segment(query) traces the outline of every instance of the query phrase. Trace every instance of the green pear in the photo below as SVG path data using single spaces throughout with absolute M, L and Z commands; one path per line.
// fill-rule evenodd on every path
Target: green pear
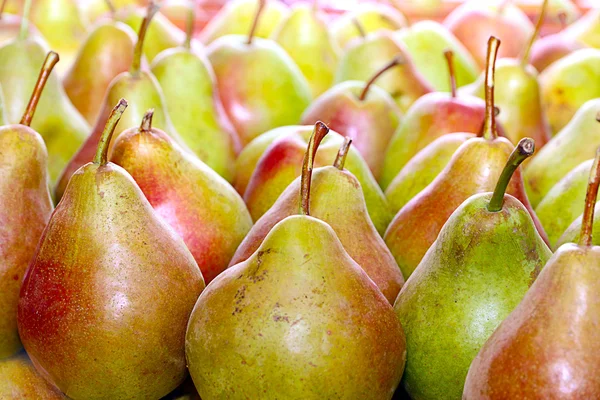
M 572 222 L 558 240 L 555 246 L 557 249 L 564 245 L 568 243 L 577 243 L 580 238 L 581 230 L 583 223 L 583 215 L 580 215 L 576 220 Z M 594 209 L 594 212 L 592 230 L 592 236 L 593 240 L 592 243 L 596 246 L 600 245 L 600 203 L 596 202 Z
M 0 398 L 5 399 L 24 399 L 47 400 L 68 400 L 63 394 L 44 379 L 36 370 L 25 352 L 22 352 L 6 359 L 0 360 Z
M 565 35 L 584 44 L 584 45 L 598 49 L 600 49 L 600 9 L 591 8 L 585 15 L 573 23 L 565 29 Z
M 472 196 L 454 211 L 441 230 L 439 235 L 401 291 L 395 303 L 394 308 L 405 330 L 407 339 L 407 363 L 402 385 L 413 399 L 461 399 L 464 382 L 470 365 L 480 349 L 499 324 L 519 303 L 552 253 L 539 235 L 527 209 L 515 197 L 505 194 L 510 178 L 521 162 L 533 153 L 533 139 L 523 139 L 511 155 L 493 193 L 481 193 Z
M 93 24 L 108 13 L 113 13 L 122 8 L 138 5 L 142 5 L 146 2 L 142 0 L 85 0 L 77 2 L 84 20 L 88 24 Z M 137 27 L 133 28 L 137 30 Z
M 552 187 L 556 184 L 570 171 L 582 162 L 594 156 L 595 149 L 600 143 L 600 125 L 597 121 L 600 116 L 600 98 L 587 102 L 580 108 L 569 123 L 544 146 L 539 152 L 526 166 L 524 173 L 524 180 L 526 191 L 532 204 L 535 208 Z

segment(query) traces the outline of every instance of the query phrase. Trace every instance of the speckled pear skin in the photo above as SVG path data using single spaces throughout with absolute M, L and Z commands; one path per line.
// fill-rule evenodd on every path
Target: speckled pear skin
M 471 366 L 464 389 L 464 399 L 505 399 L 509 398 L 530 399 L 591 399 L 600 397 L 600 378 L 596 372 L 600 367 L 600 343 L 597 331 L 600 306 L 598 299 L 598 281 L 600 262 L 600 246 L 582 247 L 570 243 L 560 247 L 544 268 L 517 308 L 506 318 L 483 347 Z
M 448 133 L 462 132 L 477 133 L 482 129 L 485 113 L 485 103 L 480 99 L 470 96 L 462 96 L 454 98 L 445 93 L 434 92 L 426 95 L 419 99 L 405 115 L 401 124 L 390 141 L 384 158 L 381 176 L 379 180 L 381 186 L 384 190 L 407 163 L 420 151 L 437 138 Z
M 228 117 L 239 136 L 243 147 L 258 135 L 276 127 L 300 123 L 302 113 L 312 100 L 312 96 L 308 82 L 290 56 L 274 41 L 255 37 L 248 46 L 248 35 L 228 35 L 215 40 L 207 49 L 209 59 L 214 69 L 219 93 Z
M 181 47 L 166 50 L 155 57 L 151 67 L 153 73 L 156 77 L 164 95 L 165 103 L 169 115 L 175 128 L 188 147 L 205 163 L 228 181 L 232 181 L 235 171 L 235 161 L 237 153 L 240 149 L 239 139 L 232 126 L 225 114 L 216 86 L 214 72 L 205 55 L 199 51 L 192 51 Z
M 22 279 L 29 264 L 34 255 L 41 234 L 52 213 L 53 207 L 48 188 L 47 163 L 47 151 L 40 135 L 27 126 L 18 124 L 0 127 L 0 205 L 0 271 L 0 359 L 11 356 L 21 348 L 17 326 L 17 306 Z M 0 389 L 2 384 L 0 378 Z
M 311 215 L 330 224 L 347 252 L 364 270 L 379 288 L 392 305 L 404 281 L 403 275 L 369 217 L 360 184 L 356 178 L 348 171 L 341 171 L 332 166 L 313 169 L 310 199 Z M 288 186 L 275 203 L 255 224 L 237 250 L 230 263 L 234 265 L 247 259 L 255 252 L 275 225 L 288 216 L 297 214 L 300 198 L 300 178 L 298 177 Z
M 346 81 L 335 86 L 313 101 L 303 114 L 302 119 L 302 124 L 312 124 L 319 120 L 325 122 L 329 127 L 342 135 L 352 138 L 352 144 L 361 154 L 369 166 L 375 178 L 378 179 L 382 169 L 383 157 L 388 145 L 402 118 L 401 112 L 387 92 L 375 85 L 370 86 L 366 98 L 361 101 L 359 97 L 365 86 L 365 82 L 353 81 Z M 386 74 L 392 72 L 386 70 Z
M 66 400 L 67 398 L 38 374 L 25 352 L 22 352 L 9 358 L 0 360 L 0 398 L 5 399 L 38 400 Z
M 105 95 L 112 80 L 119 74 L 128 70 L 132 64 L 134 47 L 137 39 L 136 33 L 128 26 L 120 22 L 111 22 L 100 23 L 92 30 L 82 45 L 72 66 L 67 72 L 63 80 L 63 85 L 70 100 L 90 125 L 94 125 L 102 108 Z
M 386 189 L 385 193 L 391 212 L 395 214 L 407 203 L 422 190 L 428 186 L 444 169 L 451 159 L 456 150 L 467 140 L 476 136 L 470 133 L 453 133 L 444 135 L 435 140 L 414 156 L 402 169 Z
M 102 165 L 88 163 L 74 174 L 42 237 L 36 254 L 24 279 L 18 307 L 18 323 L 21 339 L 37 370 L 72 399 L 127 398 L 145 399 L 162 397 L 179 385 L 187 374 L 184 352 L 185 326 L 195 302 L 204 287 L 204 282 L 197 264 L 181 238 L 157 216 L 137 185 L 125 170 L 111 163 Z
M 332 229 L 325 223 L 312 217 L 296 215 L 286 218 L 275 226 L 257 251 L 246 261 L 228 269 L 211 284 L 199 299 L 191 316 L 186 337 L 186 353 L 191 374 L 201 398 L 258 399 L 271 399 L 275 397 L 290 399 L 391 399 L 402 375 L 406 354 L 402 328 L 389 303 L 363 271 L 348 255 Z
M 227 267 L 232 256 L 252 226 L 252 220 L 241 197 L 224 179 L 199 160 L 189 155 L 176 144 L 166 133 L 154 128 L 149 131 L 133 128 L 122 133 L 115 141 L 111 161 L 121 166 L 130 173 L 158 215 L 172 227 L 183 239 L 198 264 L 207 284 Z
M 413 399 L 461 399 L 462 390 L 469 366 L 479 350 L 500 323 L 519 303 L 552 253 L 540 237 L 526 208 L 514 197 L 505 194 L 502 210 L 498 212 L 487 211 L 491 193 L 473 195 L 455 211 L 444 226 L 438 238 L 404 286 L 397 299 L 394 308 L 405 330 L 407 341 L 407 364 L 402 384 Z
M 580 215 L 565 231 L 558 240 L 554 248 L 559 248 L 563 245 L 569 243 L 577 242 L 579 241 L 582 222 L 582 215 Z M 594 210 L 593 231 L 593 244 L 599 247 L 600 243 L 600 203 L 596 203 Z

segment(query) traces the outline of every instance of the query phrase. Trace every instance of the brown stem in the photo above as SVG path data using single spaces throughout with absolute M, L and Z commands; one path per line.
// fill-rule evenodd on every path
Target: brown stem
M 521 57 L 521 65 L 524 69 L 529 63 L 531 49 L 534 43 L 539 35 L 542 26 L 544 22 L 548 4 L 548 0 L 544 0 L 541 7 L 540 14 L 536 23 L 535 28 L 525 49 Z
M 329 129 L 322 121 L 317 121 L 312 134 L 309 140 L 308 146 L 304 158 L 302 167 L 301 180 L 300 203 L 300 214 L 305 215 L 309 215 L 310 192 L 312 173 L 314 161 L 319 144 L 329 131 Z
M 345 136 L 344 141 L 338 152 L 335 160 L 333 166 L 340 170 L 343 170 L 348 152 L 352 142 L 352 141 L 351 137 Z
M 590 174 L 583 215 L 579 244 L 581 246 L 592 246 L 592 236 L 594 215 L 594 211 L 598 193 L 598 189 L 600 185 L 600 148 L 598 148 L 596 155 Z M 599 118 L 596 119 L 600 122 Z
M 149 109 L 144 115 L 139 130 L 143 132 L 150 132 L 152 128 L 152 122 L 154 111 L 154 109 Z
M 449 49 L 444 51 L 444 55 L 446 59 L 447 63 L 450 81 L 451 93 L 452 98 L 456 98 L 457 92 L 456 78 L 455 73 L 453 61 L 453 51 Z
M 113 18 L 117 10 L 116 9 L 112 1 L 110 0 L 104 0 L 105 4 L 109 10 L 110 13 Z
M 257 29 L 260 17 L 265 6 L 266 0 L 259 0 L 259 2 L 257 10 L 254 17 L 250 32 L 249 33 L 247 43 L 249 45 L 251 45 Z
M 112 110 L 107 121 L 101 137 L 98 146 L 93 162 L 99 165 L 105 165 L 107 162 L 107 158 L 109 146 L 113 133 L 121 117 L 127 106 L 127 101 L 124 99 L 120 99 L 116 106 Z
M 495 65 L 499 44 L 500 46 L 501 41 L 492 35 L 488 41 L 488 45 L 486 62 L 485 81 L 485 99 L 486 105 L 484 127 L 483 132 L 483 136 L 492 140 L 498 137 L 497 131 L 495 113 L 494 88 L 495 72 Z
M 58 54 L 51 50 L 47 55 L 41 69 L 36 83 L 28 104 L 21 120 L 19 124 L 30 126 L 34 114 L 42 93 L 45 85 L 54 67 L 60 59 Z
M 561 31 L 565 29 L 568 25 L 567 17 L 568 17 L 567 13 L 563 11 L 559 13 L 558 14 L 558 19 L 561 26 Z
M 354 25 L 362 38 L 364 38 L 368 35 L 367 34 L 362 24 L 358 19 L 359 18 L 354 17 L 352 20 L 353 25 Z
M 141 64 L 141 60 L 143 53 L 143 45 L 146 34 L 151 21 L 154 16 L 158 11 L 160 7 L 156 5 L 154 1 L 149 1 L 147 9 L 146 14 L 143 20 L 138 33 L 138 39 L 135 46 L 134 51 L 133 59 L 130 71 L 131 75 L 138 76 L 140 72 Z
M 195 27 L 196 14 L 195 9 L 195 2 L 191 1 L 190 4 L 190 9 L 187 16 L 186 27 L 186 37 L 183 46 L 186 49 L 190 50 L 191 46 L 191 41 L 194 33 Z
M 0 4 L 0 19 L 1 21 L 2 17 L 6 4 L 8 0 L 2 0 L 2 2 Z
M 395 66 L 403 64 L 405 61 L 401 56 L 397 56 L 375 73 L 366 84 L 361 93 L 359 97 L 360 102 L 365 100 L 369 90 L 373 83 L 384 73 Z

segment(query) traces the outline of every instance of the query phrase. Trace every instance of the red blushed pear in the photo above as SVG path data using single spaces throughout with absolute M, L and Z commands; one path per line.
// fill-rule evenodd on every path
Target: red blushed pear
M 193 307 L 204 286 L 201 272 L 182 239 L 156 214 L 131 176 L 122 168 L 107 161 L 108 144 L 127 103 L 122 98 L 109 118 L 93 161 L 80 168 L 72 177 L 41 238 L 35 255 L 24 278 L 18 305 L 18 327 L 22 342 L 38 372 L 71 399 L 108 398 L 135 398 L 154 399 L 162 397 L 178 386 L 187 375 L 184 347 L 186 325 Z
M 564 12 L 558 15 L 561 22 L 563 30 L 557 33 L 545 36 L 536 41 L 531 48 L 531 63 L 540 73 L 547 67 L 554 62 L 586 46 L 576 38 L 566 34 L 565 29 L 568 26 L 566 20 L 567 16 Z
M 352 174 L 343 168 L 350 141 L 346 140 L 337 156 L 333 166 L 322 167 L 312 170 L 318 144 L 329 129 L 322 123 L 317 121 L 314 132 L 310 139 L 302 167 L 302 174 L 289 185 L 269 210 L 256 223 L 237 250 L 229 265 L 234 265 L 247 259 L 258 249 L 267 235 L 275 225 L 287 217 L 298 212 L 297 204 L 301 193 L 301 200 L 311 211 L 311 215 L 328 223 L 336 233 L 348 253 L 365 271 L 376 284 L 391 304 L 394 301 L 404 281 L 400 270 L 369 217 L 363 193 L 359 182 Z
M 190 155 L 182 149 L 163 131 L 151 127 L 153 110 L 147 112 L 139 128 L 132 128 L 123 132 L 115 141 L 111 161 L 120 166 L 130 173 L 158 215 L 172 227 L 183 239 L 196 261 L 207 284 L 227 267 L 230 260 L 239 245 L 252 226 L 252 220 L 242 199 L 233 187 L 200 160 Z
M 495 119 L 494 98 L 494 67 L 499 40 L 491 36 L 488 47 L 488 65 L 486 71 L 486 117 L 482 137 L 471 138 L 461 145 L 443 170 L 429 185 L 413 198 L 397 213 L 384 236 L 386 242 L 406 278 L 410 276 L 438 235 L 441 229 L 454 210 L 473 194 L 492 191 L 514 147 L 506 138 L 498 137 Z M 520 170 L 516 170 L 510 181 L 507 192 L 521 201 L 530 213 L 542 238 L 547 242 L 546 236 L 530 205 L 524 190 Z
M 382 89 L 374 85 L 378 78 L 387 71 L 403 62 L 402 58 L 396 57 L 373 75 L 366 84 L 358 81 L 348 81 L 338 84 L 326 92 L 314 101 L 304 113 L 302 119 L 302 124 L 311 124 L 318 120 L 324 121 L 332 129 L 352 139 L 354 144 L 369 166 L 375 178 L 379 178 L 383 161 L 382 155 L 385 151 L 391 138 L 396 130 L 401 119 L 401 112 L 390 95 Z
M 464 388 L 463 399 L 594 399 L 600 397 L 600 377 L 597 372 L 600 368 L 600 334 L 597 329 L 600 324 L 600 247 L 592 245 L 592 225 L 594 217 L 594 207 L 600 182 L 600 149 L 591 171 L 579 243 L 566 243 L 560 247 L 546 265 L 521 302 L 509 316 L 504 320 L 485 344 L 471 365 Z
M 27 107 L 19 124 L 0 126 L 0 205 L 0 224 L 2 233 L 0 235 L 0 269 L 0 359 L 11 356 L 21 348 L 17 326 L 17 307 L 22 278 L 35 252 L 40 236 L 50 217 L 53 207 L 48 188 L 48 175 L 47 171 L 48 155 L 42 137 L 29 127 L 45 84 L 54 66 L 59 60 L 57 53 L 49 52 L 44 63 Z

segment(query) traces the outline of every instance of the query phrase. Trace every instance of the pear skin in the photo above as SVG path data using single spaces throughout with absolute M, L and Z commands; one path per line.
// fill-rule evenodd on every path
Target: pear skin
M 26 399 L 49 400 L 66 400 L 67 398 L 38 374 L 25 352 L 22 352 L 9 358 L 0 360 L 0 398 L 5 399 Z

